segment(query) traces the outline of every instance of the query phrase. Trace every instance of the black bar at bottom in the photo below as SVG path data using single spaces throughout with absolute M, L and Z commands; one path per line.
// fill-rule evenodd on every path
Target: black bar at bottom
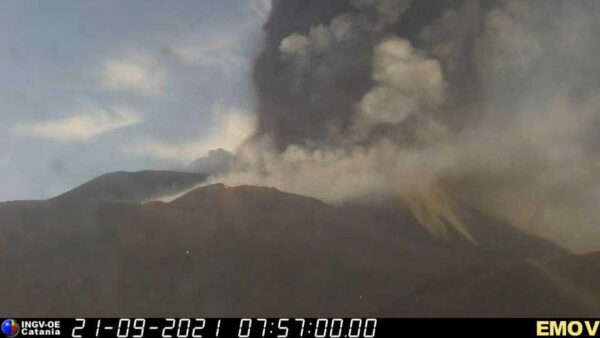
M 101 318 L 23 319 L 2 319 L 2 333 L 7 337 L 100 337 L 131 338 L 152 337 L 179 338 L 254 337 L 276 338 L 338 338 L 421 337 L 457 337 L 464 338 L 475 337 L 479 338 L 500 337 L 504 338 L 515 337 L 600 337 L 600 319 L 474 319 L 416 319 L 366 318 L 186 318 Z

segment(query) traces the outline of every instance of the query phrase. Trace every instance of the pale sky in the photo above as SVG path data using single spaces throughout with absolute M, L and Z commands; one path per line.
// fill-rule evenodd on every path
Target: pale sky
M 41 0 L 37 1 L 8 1 L 0 3 L 0 200 L 39 199 L 52 197 L 101 174 L 118 170 L 163 169 L 180 168 L 216 147 L 232 150 L 253 129 L 252 113 L 253 100 L 250 76 L 252 63 L 261 46 L 261 27 L 268 14 L 268 0 L 116 1 Z

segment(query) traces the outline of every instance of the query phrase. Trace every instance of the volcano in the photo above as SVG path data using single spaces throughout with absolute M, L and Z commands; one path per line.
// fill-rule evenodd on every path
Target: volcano
M 4 277 L 0 283 L 4 294 L 0 312 L 17 316 L 162 316 L 166 313 L 177 316 L 201 315 L 208 316 L 559 316 L 596 316 L 600 314 L 600 254 L 574 255 L 557 246 L 469 208 L 461 210 L 462 219 L 472 238 L 468 239 L 459 232 L 451 230 L 444 236 L 433 235 L 414 217 L 410 207 L 398 199 L 375 203 L 359 202 L 332 205 L 313 198 L 283 192 L 274 188 L 250 186 L 229 187 L 222 184 L 201 186 L 168 203 L 156 201 L 142 203 L 148 196 L 172 192 L 173 183 L 196 184 L 199 177 L 183 173 L 159 173 L 138 172 L 108 174 L 51 200 L 0 203 L 0 268 Z M 117 193 L 108 188 L 113 186 L 129 187 Z M 135 188 L 142 181 L 154 188 Z

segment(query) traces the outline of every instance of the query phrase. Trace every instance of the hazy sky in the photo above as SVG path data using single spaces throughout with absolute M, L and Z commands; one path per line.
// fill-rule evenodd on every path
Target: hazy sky
M 249 74 L 253 58 L 261 47 L 261 28 L 269 9 L 267 0 L 125 1 L 108 0 L 89 2 L 62 0 L 58 1 L 23 1 L 1 2 L 0 10 L 0 200 L 49 198 L 103 173 L 117 170 L 164 169 L 180 167 L 214 147 L 234 147 L 252 126 L 251 114 L 252 94 Z

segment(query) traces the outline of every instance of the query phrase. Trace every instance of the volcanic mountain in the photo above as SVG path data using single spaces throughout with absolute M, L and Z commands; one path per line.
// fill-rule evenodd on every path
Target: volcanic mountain
M 96 178 L 78 187 L 58 196 L 53 199 L 62 202 L 103 201 L 135 201 L 140 202 L 165 195 L 174 194 L 188 188 L 203 182 L 207 176 L 203 174 L 171 171 L 146 170 L 137 172 L 115 172 L 106 174 Z
M 4 295 L 0 307 L 0 314 L 15 316 L 190 316 L 551 316 L 600 316 L 600 254 L 572 255 L 554 244 L 521 231 L 471 208 L 463 207 L 460 214 L 471 238 L 451 229 L 445 236 L 434 236 L 414 217 L 410 207 L 400 200 L 330 205 L 313 198 L 283 192 L 273 188 L 249 186 L 230 187 L 220 184 L 201 186 L 168 203 L 143 201 L 195 185 L 204 180 L 204 176 L 173 172 L 140 172 L 107 174 L 56 198 L 44 201 L 0 202 L 0 271 L 4 277 L 0 283 Z

